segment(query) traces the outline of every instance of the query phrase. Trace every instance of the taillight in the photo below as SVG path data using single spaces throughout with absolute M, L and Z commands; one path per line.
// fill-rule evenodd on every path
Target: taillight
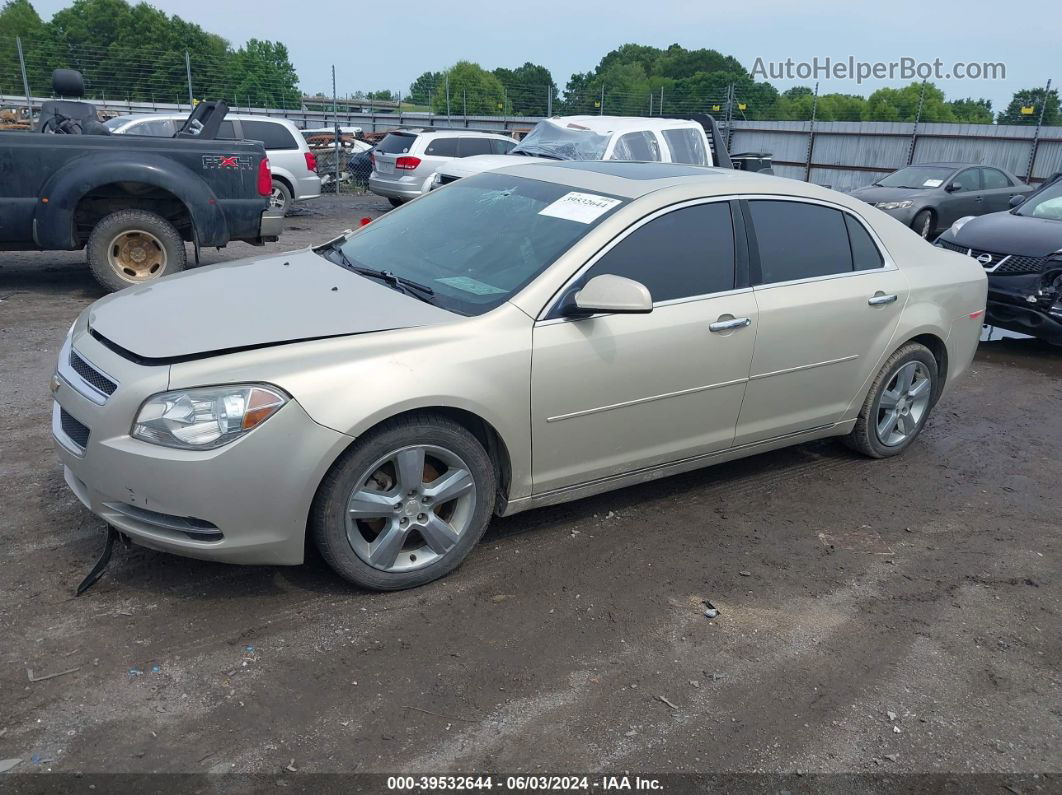
M 272 192 L 272 178 L 268 158 L 263 157 L 259 163 L 257 179 L 257 189 L 259 194 L 263 196 L 270 196 Z
M 317 162 L 315 154 L 308 151 L 304 153 L 306 164 L 307 169 L 311 172 L 316 172 L 317 168 Z
M 420 164 L 422 159 L 412 156 L 403 156 L 397 158 L 395 165 L 397 169 L 408 170 L 415 170 Z

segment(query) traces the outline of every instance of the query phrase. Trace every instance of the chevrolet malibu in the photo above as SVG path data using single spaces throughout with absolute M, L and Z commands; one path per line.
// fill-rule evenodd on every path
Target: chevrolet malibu
M 135 543 L 180 555 L 245 564 L 299 564 L 309 538 L 339 574 L 362 587 L 386 590 L 418 586 L 453 571 L 481 538 L 490 519 L 832 435 L 874 459 L 900 454 L 917 438 L 938 399 L 967 371 L 977 345 L 986 299 L 986 275 L 974 259 L 927 245 L 900 223 L 861 201 L 819 187 L 774 177 L 674 164 L 599 162 L 517 166 L 460 180 L 318 248 L 197 269 L 100 299 L 75 321 L 63 346 L 55 376 L 53 430 L 68 485 L 88 508 Z

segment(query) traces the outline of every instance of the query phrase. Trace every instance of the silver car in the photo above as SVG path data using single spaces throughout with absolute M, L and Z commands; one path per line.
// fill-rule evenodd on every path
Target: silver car
M 516 140 L 504 135 L 466 130 L 429 130 L 396 130 L 387 134 L 374 149 L 372 161 L 373 169 L 369 179 L 369 190 L 388 199 L 394 207 L 430 191 L 435 170 L 456 159 L 479 155 L 506 154 L 516 146 Z
M 369 589 L 400 589 L 427 583 L 453 570 L 472 550 L 492 518 L 832 435 L 872 458 L 899 455 L 917 438 L 935 404 L 968 369 L 977 345 L 986 298 L 986 275 L 974 259 L 928 245 L 891 217 L 855 198 L 782 178 L 674 164 L 598 162 L 513 167 L 460 180 L 321 247 L 198 269 L 101 299 L 80 314 L 63 345 L 55 378 L 53 428 L 68 485 L 89 509 L 138 544 L 191 557 L 250 564 L 299 564 L 309 535 L 338 574 Z

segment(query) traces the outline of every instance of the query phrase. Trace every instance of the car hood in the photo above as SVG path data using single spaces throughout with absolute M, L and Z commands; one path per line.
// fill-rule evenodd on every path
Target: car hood
M 98 301 L 89 308 L 88 324 L 91 331 L 124 350 L 144 359 L 170 360 L 299 341 L 453 322 L 462 316 L 431 305 L 348 270 L 307 249 L 263 258 L 245 259 L 187 271 L 143 286 L 130 287 Z
M 867 186 L 851 190 L 850 195 L 868 203 L 875 204 L 881 202 L 922 199 L 928 192 L 920 189 L 880 187 L 876 186 Z
M 457 158 L 437 169 L 438 173 L 448 176 L 462 178 L 512 165 L 524 165 L 536 163 L 547 163 L 552 161 L 546 158 L 532 157 L 521 155 L 481 155 L 463 158 Z
M 974 218 L 964 224 L 953 238 L 955 243 L 977 250 L 1035 257 L 1043 257 L 1062 249 L 1062 221 L 1016 215 L 1008 211 L 1002 211 Z

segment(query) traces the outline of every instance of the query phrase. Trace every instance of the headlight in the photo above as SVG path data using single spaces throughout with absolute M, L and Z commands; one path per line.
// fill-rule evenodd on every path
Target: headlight
M 901 201 L 894 201 L 880 202 L 875 205 L 878 208 L 884 210 L 890 210 L 905 209 L 913 206 L 913 200 L 905 200 Z
M 953 235 L 957 234 L 966 223 L 976 217 L 974 216 L 964 216 L 956 220 L 951 226 L 949 230 Z
M 138 412 L 131 434 L 135 438 L 163 446 L 187 449 L 213 449 L 228 444 L 246 434 L 269 418 L 288 401 L 288 397 L 274 387 L 251 384 L 240 384 L 179 390 L 157 394 L 147 399 Z

